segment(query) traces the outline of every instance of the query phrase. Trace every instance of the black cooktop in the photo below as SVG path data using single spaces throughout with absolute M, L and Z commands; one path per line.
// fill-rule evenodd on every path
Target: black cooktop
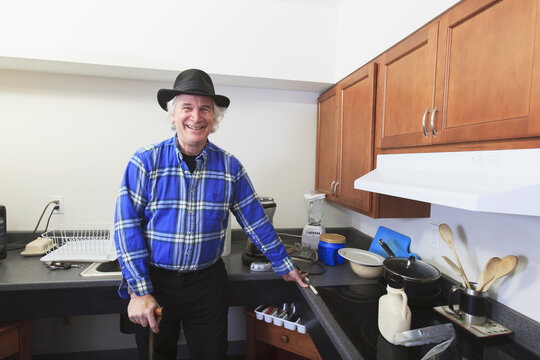
M 430 344 L 412 347 L 396 346 L 386 341 L 379 332 L 377 322 L 379 297 L 386 293 L 385 287 L 379 283 L 372 283 L 368 284 L 335 286 L 329 287 L 316 287 L 321 298 L 349 339 L 365 359 L 379 359 L 383 360 L 402 359 L 421 359 L 435 344 Z M 456 338 L 447 350 L 435 357 L 442 360 L 451 359 L 481 359 L 490 360 L 503 359 L 507 360 L 514 359 L 524 360 L 531 359 L 538 360 L 536 356 L 514 342 L 506 335 L 479 339 L 455 324 Z M 433 306 L 442 305 L 440 297 L 431 303 L 422 303 L 410 304 L 412 314 L 411 329 L 419 328 L 451 322 L 433 310 Z

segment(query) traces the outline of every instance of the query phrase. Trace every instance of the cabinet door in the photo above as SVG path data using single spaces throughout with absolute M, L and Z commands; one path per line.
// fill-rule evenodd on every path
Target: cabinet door
M 534 57 L 535 45 L 539 43 L 538 0 L 471 0 L 458 5 L 440 18 L 439 53 L 437 71 L 437 92 L 436 103 L 441 111 L 438 115 L 436 129 L 438 133 L 433 139 L 434 143 L 455 143 L 460 142 L 524 137 L 540 133 L 539 117 L 540 86 L 538 53 Z
M 431 144 L 431 132 L 429 127 L 430 113 L 434 102 L 437 47 L 438 23 L 435 22 L 418 31 L 385 53 L 383 59 L 379 77 L 382 78 L 383 96 L 381 100 L 377 100 L 382 107 L 381 148 L 387 148 Z
M 341 100 L 341 142 L 340 151 L 341 165 L 338 178 L 337 193 L 340 203 L 366 213 L 371 212 L 371 201 L 372 193 L 354 189 L 354 180 L 364 175 L 373 169 L 374 149 L 374 136 L 375 106 L 374 97 L 376 86 L 376 64 L 372 63 L 360 69 L 347 78 L 340 84 Z
M 325 193 L 332 197 L 334 192 L 334 188 L 337 181 L 338 151 L 338 144 L 339 124 L 338 120 L 339 112 L 339 104 L 336 86 L 319 96 L 318 105 L 317 145 L 315 187 L 318 192 Z

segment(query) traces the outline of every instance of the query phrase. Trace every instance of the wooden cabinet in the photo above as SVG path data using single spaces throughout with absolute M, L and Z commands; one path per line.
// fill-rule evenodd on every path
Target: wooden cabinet
M 250 360 L 275 359 L 283 359 L 296 360 L 311 359 L 318 360 L 322 359 L 317 350 L 309 334 L 302 334 L 296 331 L 289 330 L 261 320 L 256 320 L 253 310 L 246 310 L 246 330 L 247 334 L 246 347 L 246 359 Z
M 437 48 L 438 22 L 423 28 L 382 55 L 380 80 L 381 97 L 377 101 L 381 108 L 380 115 L 382 133 L 381 148 L 423 145 L 431 144 L 431 130 L 429 126 L 431 109 L 434 107 L 435 79 Z
M 14 321 L 10 322 L 0 322 L 0 359 L 14 359 L 27 360 L 31 359 L 31 323 L 28 321 Z
M 320 96 L 318 104 L 317 153 L 315 189 L 327 195 L 327 199 L 340 205 L 373 217 L 429 217 L 430 208 L 428 204 L 388 196 L 378 195 L 364 191 L 354 189 L 354 181 L 374 169 L 375 98 L 377 82 L 377 64 L 373 62 L 359 69 Z
M 375 111 L 376 64 L 372 63 L 349 76 L 338 85 L 339 97 L 341 101 L 339 126 L 340 134 L 338 143 L 339 165 L 334 193 L 334 197 L 338 198 L 339 202 L 349 207 L 368 213 L 371 209 L 371 193 L 354 189 L 354 180 L 364 175 L 373 169 L 373 154 L 374 148 L 373 143 L 374 139 Z
M 317 144 L 316 163 L 316 173 L 315 186 L 318 191 L 327 194 L 329 197 L 334 195 L 334 186 L 337 180 L 337 172 L 339 159 L 338 154 L 339 116 L 339 102 L 337 94 L 337 86 L 328 90 L 319 97 L 318 104 Z
M 371 209 L 371 193 L 354 189 L 354 180 L 372 170 L 373 166 L 373 139 L 375 115 L 376 63 L 371 63 L 355 72 L 332 88 L 320 96 L 318 104 L 316 190 L 327 194 L 328 199 L 362 212 L 369 213 Z
M 317 162 L 315 184 L 316 190 L 327 194 L 328 199 L 362 212 L 369 213 L 371 209 L 371 193 L 354 189 L 354 180 L 367 173 L 373 169 L 373 135 L 375 124 L 375 108 L 376 64 L 372 63 L 358 70 L 319 97 L 317 133 Z
M 439 144 L 452 144 L 494 140 L 524 138 L 540 135 L 540 38 L 540 9 L 538 0 L 465 0 L 382 55 L 380 112 L 380 147 L 384 149 Z

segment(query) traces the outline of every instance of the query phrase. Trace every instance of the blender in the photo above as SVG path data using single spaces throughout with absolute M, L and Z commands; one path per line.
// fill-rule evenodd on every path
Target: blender
M 323 226 L 321 224 L 326 202 L 325 197 L 327 195 L 313 192 L 312 193 L 303 195 L 307 202 L 307 207 L 308 223 L 303 229 L 301 242 L 303 247 L 307 247 L 317 251 L 320 236 L 326 232 Z

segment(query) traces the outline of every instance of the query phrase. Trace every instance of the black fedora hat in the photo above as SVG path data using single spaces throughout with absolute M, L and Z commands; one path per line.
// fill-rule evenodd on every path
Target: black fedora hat
M 184 94 L 198 95 L 211 97 L 218 106 L 227 108 L 229 106 L 230 102 L 229 98 L 221 95 L 216 95 L 212 81 L 209 75 L 204 71 L 197 69 L 189 69 L 180 73 L 175 80 L 173 89 L 160 89 L 157 94 L 157 98 L 160 105 L 164 110 L 167 110 L 167 103 L 177 95 Z

